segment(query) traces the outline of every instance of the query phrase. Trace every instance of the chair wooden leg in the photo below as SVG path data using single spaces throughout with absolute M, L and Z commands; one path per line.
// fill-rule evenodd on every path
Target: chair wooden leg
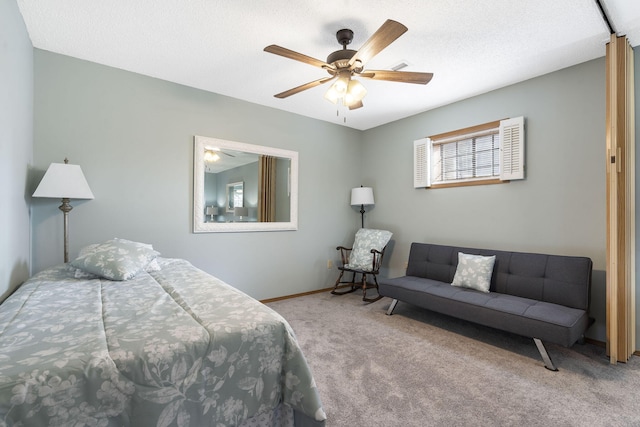
M 372 274 L 375 284 L 369 285 L 367 282 L 367 274 L 359 272 L 352 272 L 352 277 L 350 282 L 342 280 L 345 270 L 340 270 L 339 276 L 331 293 L 335 295 L 342 295 L 356 291 L 358 288 L 362 289 L 363 295 L 363 301 L 370 303 L 380 300 L 383 297 L 378 294 L 378 296 L 374 298 L 367 298 L 366 293 L 367 293 L 367 289 L 372 288 L 378 289 L 378 285 L 376 275 Z M 341 291 L 337 290 L 340 284 L 350 284 L 351 288 L 347 290 Z M 359 283 L 355 282 L 356 274 L 361 274 L 361 279 Z
M 383 297 L 379 294 L 379 292 L 377 297 L 373 298 L 367 298 L 366 295 L 366 291 L 368 287 L 366 280 L 366 274 L 363 274 L 363 283 L 362 287 L 363 291 L 363 301 L 370 303 L 375 302 L 381 299 Z M 372 274 L 375 283 L 372 287 L 376 289 L 376 291 L 378 290 L 378 286 L 377 279 L 375 274 Z
M 351 282 L 345 282 L 341 281 L 345 271 L 340 269 L 340 273 L 338 278 L 336 281 L 334 288 L 331 292 L 331 294 L 338 295 L 344 295 L 344 294 L 353 292 L 358 288 L 354 286 L 355 274 L 355 272 L 352 276 L 352 278 Z M 337 291 L 339 285 L 344 283 L 351 284 L 351 288 L 349 290 L 343 291 Z

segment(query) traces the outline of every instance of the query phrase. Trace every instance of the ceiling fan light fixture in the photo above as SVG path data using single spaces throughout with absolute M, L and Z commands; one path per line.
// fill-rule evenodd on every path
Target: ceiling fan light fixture
M 351 79 L 348 85 L 347 91 L 344 97 L 344 104 L 349 107 L 356 104 L 361 103 L 362 99 L 366 96 L 367 92 L 366 88 L 357 80 Z
M 340 73 L 336 81 L 331 85 L 323 97 L 334 104 L 336 104 L 344 97 L 349 85 L 350 76 L 345 73 Z
M 343 74 L 339 76 L 339 77 L 336 81 L 332 86 L 332 87 L 340 97 L 344 96 L 347 91 L 349 85 L 350 79 L 348 75 Z
M 205 162 L 215 162 L 219 160 L 221 158 L 220 157 L 216 152 L 212 151 L 205 151 L 204 158 Z
M 349 75 L 342 74 L 338 79 L 327 91 L 323 97 L 334 104 L 342 103 L 344 106 L 351 107 L 360 104 L 367 92 L 366 88 L 357 79 L 351 79 Z
M 333 103 L 333 104 L 337 104 L 338 101 L 341 97 L 335 89 L 333 84 L 326 92 L 324 96 L 324 98 Z

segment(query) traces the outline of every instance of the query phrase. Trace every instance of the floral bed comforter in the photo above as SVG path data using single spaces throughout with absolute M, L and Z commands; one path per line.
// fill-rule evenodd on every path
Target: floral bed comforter
M 118 282 L 101 279 L 77 279 L 67 266 L 58 266 L 39 273 L 24 284 L 0 306 L 0 426 L 235 426 L 261 417 L 273 425 L 280 425 L 279 414 L 288 411 L 323 426 L 325 417 L 313 377 L 288 323 L 274 311 L 184 260 L 159 259 L 161 270 L 142 273 L 130 280 Z

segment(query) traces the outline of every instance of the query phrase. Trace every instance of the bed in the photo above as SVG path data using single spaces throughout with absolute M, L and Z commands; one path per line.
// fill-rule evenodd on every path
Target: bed
M 118 239 L 84 249 L 73 263 L 53 267 L 36 274 L 0 305 L 0 426 L 323 426 L 326 418 L 312 374 L 292 330 L 285 319 L 269 308 L 220 280 L 196 268 L 185 260 L 162 258 L 150 246 Z M 109 255 L 99 254 L 105 245 L 112 248 Z M 132 263 L 118 271 L 117 262 Z M 112 249 L 118 246 L 129 245 L 127 250 Z

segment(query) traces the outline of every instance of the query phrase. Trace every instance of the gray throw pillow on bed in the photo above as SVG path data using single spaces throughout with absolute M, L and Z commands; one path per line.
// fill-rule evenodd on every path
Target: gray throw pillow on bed
M 454 286 L 469 288 L 487 293 L 489 292 L 494 263 L 495 263 L 495 256 L 485 256 L 466 254 L 458 252 L 458 263 L 452 284 Z
M 150 263 L 156 259 L 159 253 L 152 249 L 151 245 L 116 238 L 100 244 L 94 245 L 83 249 L 80 254 L 70 265 L 83 271 L 92 274 L 111 280 L 128 280 L 132 278 L 141 271 L 147 269 Z

